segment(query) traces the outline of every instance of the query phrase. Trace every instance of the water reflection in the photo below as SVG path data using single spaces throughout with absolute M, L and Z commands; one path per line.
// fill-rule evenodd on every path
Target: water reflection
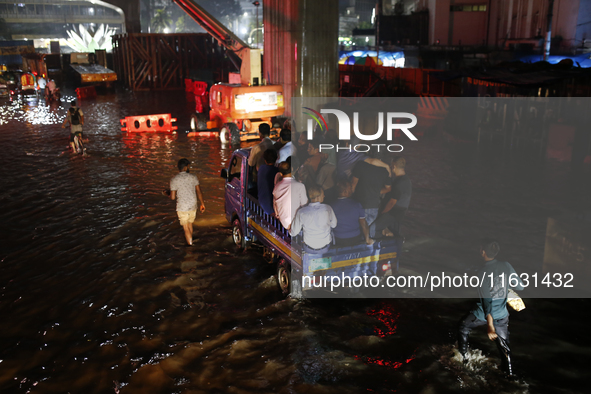
M 12 120 L 27 125 L 50 125 L 62 123 L 67 111 L 62 105 L 76 99 L 73 97 L 68 97 L 62 98 L 62 103 L 53 102 L 50 104 L 46 104 L 44 99 L 40 96 L 20 96 L 15 98 L 6 98 L 2 100 L 2 106 L 0 106 L 0 125 L 5 124 Z M 42 131 L 38 129 L 34 131 Z
M 574 327 L 561 332 L 562 303 L 550 301 L 528 304 L 528 313 L 511 317 L 516 363 L 525 376 L 521 382 L 507 384 L 494 367 L 496 350 L 485 340 L 475 336 L 474 344 L 484 351 L 469 371 L 454 361 L 450 335 L 460 314 L 468 308 L 465 300 L 322 300 L 299 302 L 280 298 L 272 267 L 263 263 L 257 246 L 239 254 L 234 247 L 224 215 L 224 188 L 218 171 L 227 164 L 232 149 L 212 137 L 200 138 L 177 134 L 121 134 L 119 119 L 137 114 L 170 112 L 179 119 L 179 130 L 187 130 L 190 105 L 178 104 L 176 93 L 119 93 L 79 102 L 85 116 L 89 157 L 67 154 L 68 131 L 60 128 L 70 97 L 53 108 L 42 102 L 5 102 L 0 111 L 0 136 L 2 176 L 0 234 L 2 241 L 0 311 L 1 330 L 0 383 L 1 392 L 165 393 L 188 392 L 297 393 L 422 392 L 528 392 L 541 392 L 562 386 L 583 392 L 590 342 Z M 413 181 L 417 185 L 412 210 L 408 215 L 406 263 L 418 264 L 445 256 L 470 264 L 468 232 L 494 225 L 509 233 L 508 248 L 519 261 L 533 260 L 540 252 L 547 204 L 558 204 L 566 196 L 582 205 L 581 198 L 551 187 L 546 194 L 547 177 L 558 186 L 565 170 L 555 166 L 544 172 L 517 163 L 497 174 L 488 161 L 472 157 L 468 147 L 443 146 L 437 141 L 427 141 L 411 154 Z M 192 160 L 203 189 L 208 211 L 197 218 L 196 247 L 185 248 L 173 203 L 159 194 L 176 172 L 176 162 L 181 156 Z M 507 186 L 484 198 L 478 191 L 478 179 L 488 176 L 504 177 Z M 526 176 L 531 179 L 520 194 L 510 193 Z M 535 347 L 552 333 L 552 347 Z M 553 359 L 560 359 L 564 370 L 554 372 Z M 565 310 L 584 310 L 589 305 L 583 302 Z M 578 360 L 559 356 L 572 353 L 576 345 Z M 491 207 L 482 221 L 483 204 Z

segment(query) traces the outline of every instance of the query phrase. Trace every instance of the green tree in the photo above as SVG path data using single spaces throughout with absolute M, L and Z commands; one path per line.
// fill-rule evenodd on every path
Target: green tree
M 237 0 L 196 0 L 197 3 L 213 16 L 217 19 L 221 21 L 226 23 L 230 23 L 237 18 L 242 14 L 242 8 Z
M 168 13 L 165 9 L 160 9 L 155 12 L 154 16 L 151 21 L 152 31 L 158 33 L 162 33 L 165 29 L 170 27 L 172 23 L 172 20 Z
M 175 24 L 175 32 L 179 33 L 184 32 L 186 31 L 185 16 L 180 16 L 177 20 Z
M 366 21 L 363 21 L 359 23 L 358 28 L 361 29 L 370 29 L 374 27 L 375 26 L 371 23 Z

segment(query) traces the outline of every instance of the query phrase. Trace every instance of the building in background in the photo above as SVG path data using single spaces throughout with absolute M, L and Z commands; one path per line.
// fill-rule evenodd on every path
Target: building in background
M 101 1 L 78 1 L 56 0 L 50 3 L 42 0 L 27 0 L 17 3 L 0 0 L 0 17 L 3 21 L 1 34 L 5 39 L 28 40 L 35 40 L 35 47 L 49 50 L 50 42 L 59 40 L 60 45 L 65 52 L 72 50 L 78 50 L 82 48 L 72 48 L 67 39 L 76 41 L 80 47 L 87 43 L 92 46 L 87 49 L 94 50 L 91 43 L 94 38 L 96 48 L 98 41 L 111 43 L 107 35 L 118 33 L 125 31 L 125 16 L 120 8 Z
M 464 0 L 460 1 L 442 0 L 418 0 L 404 2 L 405 6 L 417 10 L 429 10 L 429 43 L 450 46 L 482 46 L 508 49 L 515 46 L 539 48 L 548 29 L 547 22 L 550 0 Z M 571 51 L 588 46 L 587 42 L 591 37 L 591 0 L 554 0 L 552 14 L 552 49 L 559 51 Z

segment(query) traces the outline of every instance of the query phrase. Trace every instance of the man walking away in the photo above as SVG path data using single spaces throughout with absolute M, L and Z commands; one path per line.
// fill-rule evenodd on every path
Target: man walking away
M 503 262 L 495 259 L 500 249 L 499 243 L 495 241 L 484 241 L 481 246 L 480 253 L 485 263 L 476 275 L 480 278 L 486 278 L 479 289 L 479 299 L 474 310 L 467 314 L 460 322 L 458 337 L 458 348 L 464 359 L 468 349 L 468 340 L 471 330 L 476 327 L 486 325 L 489 339 L 497 342 L 497 346 L 501 355 L 502 367 L 509 377 L 513 375 L 509 342 L 509 333 L 508 329 L 509 315 L 507 308 L 508 289 L 523 290 L 523 283 L 512 266 L 507 262 Z M 516 286 L 511 288 L 510 284 L 517 282 Z
M 63 124 L 62 123 L 62 128 L 65 128 L 67 124 L 70 124 L 70 145 L 73 151 L 74 152 L 83 153 L 80 146 L 75 145 L 75 138 L 76 134 L 81 141 L 83 137 L 82 131 L 82 127 L 84 124 L 84 116 L 82 110 L 76 106 L 76 101 L 72 101 L 65 120 Z
M 189 246 L 193 245 L 193 223 L 196 217 L 197 201 L 197 196 L 199 197 L 200 207 L 199 209 L 201 213 L 205 212 L 205 208 L 203 196 L 199 184 L 198 178 L 194 175 L 189 173 L 191 164 L 188 159 L 184 158 L 178 161 L 179 174 L 172 178 L 170 182 L 170 198 L 177 201 L 176 208 L 180 223 L 183 228 L 186 241 Z

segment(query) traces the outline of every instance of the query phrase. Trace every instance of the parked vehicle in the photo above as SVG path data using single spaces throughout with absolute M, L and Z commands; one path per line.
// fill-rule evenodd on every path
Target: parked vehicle
M 16 95 L 20 88 L 19 83 L 19 79 L 18 75 L 14 72 L 10 71 L 6 71 L 2 73 L 2 78 L 5 82 L 7 95 L 12 96 Z
M 0 97 L 6 97 L 10 96 L 10 91 L 8 87 L 7 81 L 4 75 L 4 73 L 0 73 Z
M 280 289 L 283 293 L 298 297 L 309 290 L 309 286 L 302 288 L 302 275 L 312 277 L 316 276 L 365 275 L 374 275 L 378 276 L 391 275 L 393 271 L 398 269 L 398 254 L 401 248 L 401 239 L 389 238 L 369 246 L 365 244 L 338 248 L 331 248 L 327 254 L 322 255 L 303 252 L 297 242 L 293 242 L 290 235 L 277 218 L 265 213 L 258 203 L 255 187 L 249 189 L 251 170 L 248 165 L 248 159 L 250 152 L 249 148 L 234 151 L 229 166 L 221 171 L 221 177 L 225 179 L 225 211 L 227 220 L 232 226 L 232 235 L 234 243 L 240 248 L 245 248 L 250 242 L 260 242 L 265 248 L 264 256 L 271 256 L 271 262 L 277 265 L 277 277 Z
M 36 77 L 35 75 L 29 72 L 22 72 L 20 75 L 20 82 L 19 93 L 23 95 L 33 95 L 37 94 L 37 90 Z
M 203 113 L 197 113 L 191 116 L 191 130 L 220 129 L 220 139 L 224 144 L 229 142 L 236 144 L 246 140 L 259 138 L 258 126 L 263 123 L 267 123 L 271 128 L 271 138 L 277 138 L 280 128 L 273 128 L 273 117 L 281 116 L 284 112 L 283 90 L 280 85 L 254 86 L 244 86 L 237 84 L 218 83 L 210 88 L 209 95 L 209 108 L 202 109 L 209 112 L 208 116 Z
M 37 93 L 36 77 L 33 73 L 18 71 L 5 71 L 0 73 L 0 96 L 9 97 L 7 96 L 30 95 L 36 95 Z

